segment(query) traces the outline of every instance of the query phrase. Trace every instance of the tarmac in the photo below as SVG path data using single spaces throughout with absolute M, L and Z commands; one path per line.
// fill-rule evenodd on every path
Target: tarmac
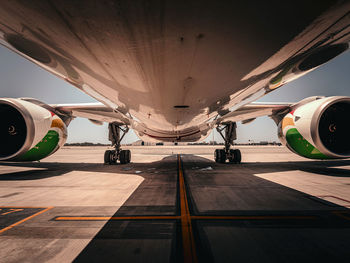
M 0 262 L 254 262 L 350 262 L 350 160 L 313 161 L 297 156 L 284 147 L 272 146 L 240 146 L 242 154 L 242 164 L 216 164 L 213 159 L 213 152 L 217 146 L 124 146 L 132 151 L 132 163 L 124 165 L 103 165 L 103 154 L 107 147 L 65 147 L 53 155 L 39 162 L 29 163 L 0 162 Z

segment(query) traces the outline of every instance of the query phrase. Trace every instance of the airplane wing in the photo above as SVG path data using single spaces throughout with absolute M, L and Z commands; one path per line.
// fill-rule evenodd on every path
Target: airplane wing
M 119 123 L 130 125 L 131 120 L 125 117 L 119 113 L 101 103 L 83 103 L 79 104 L 51 104 L 50 106 L 60 113 L 66 115 L 77 117 L 86 118 L 92 121 L 93 123 L 98 124 L 105 122 L 109 123 L 114 122 L 121 122 Z M 254 120 L 258 117 L 265 116 L 271 116 L 283 113 L 290 109 L 293 103 L 258 103 L 254 102 L 243 106 L 238 109 L 227 114 L 223 117 L 219 118 L 214 121 L 217 123 L 223 123 L 228 121 L 237 122 L 247 123 Z
M 82 103 L 80 104 L 52 104 L 50 105 L 56 112 L 73 117 L 77 117 L 86 118 L 98 125 L 104 122 L 110 123 L 114 122 L 118 122 L 122 124 L 130 125 L 132 121 L 119 113 L 101 103 Z M 254 102 L 243 106 L 234 111 L 230 112 L 224 116 L 216 119 L 213 121 L 217 124 L 228 122 L 241 122 L 244 124 L 249 123 L 259 117 L 266 116 L 274 117 L 273 116 L 286 114 L 296 103 L 267 103 L 269 102 L 262 103 Z
M 104 122 L 111 123 L 116 122 L 121 123 L 127 125 L 131 125 L 131 119 L 124 116 L 120 113 L 105 105 L 101 103 L 83 103 L 79 104 L 61 104 L 49 105 L 61 114 L 66 115 L 73 117 L 77 117 L 86 118 L 96 124 L 101 124 Z

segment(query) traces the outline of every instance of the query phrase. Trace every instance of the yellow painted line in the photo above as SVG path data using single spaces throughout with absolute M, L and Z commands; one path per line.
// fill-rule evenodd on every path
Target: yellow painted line
M 61 217 L 57 217 L 53 220 L 58 221 L 100 221 L 119 220 L 172 220 L 181 218 L 178 216 L 134 216 L 116 217 L 90 216 L 59 216 Z
M 41 207 L 27 206 L 0 206 L 0 210 L 2 208 L 17 208 L 15 209 L 20 208 L 33 208 L 37 209 L 44 208 L 46 209 L 48 207 Z
M 183 248 L 184 256 L 184 262 L 197 262 L 197 258 L 196 253 L 193 233 L 192 228 L 190 211 L 189 210 L 188 201 L 186 191 L 183 174 L 180 155 L 178 155 L 178 170 L 179 182 L 180 204 L 181 219 L 182 233 Z
M 284 219 L 289 220 L 287 219 L 300 220 L 313 220 L 318 218 L 315 216 L 191 216 L 191 219 L 200 220 L 202 219 L 207 220 L 265 220 Z
M 32 215 L 17 222 L 11 225 L 0 230 L 0 234 L 22 223 L 39 215 L 53 208 L 54 207 L 47 207 L 47 208 Z

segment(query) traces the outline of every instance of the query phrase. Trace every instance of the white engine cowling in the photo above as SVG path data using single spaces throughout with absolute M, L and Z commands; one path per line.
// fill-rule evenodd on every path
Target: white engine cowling
M 55 114 L 47 109 L 33 103 L 20 99 L 10 99 L 4 98 L 0 100 L 0 114 L 1 118 L 0 127 L 0 160 L 29 161 L 39 160 L 46 157 L 59 149 L 65 142 L 67 138 L 67 128 L 64 122 Z
M 282 143 L 286 145 L 292 151 L 302 156 L 313 159 L 321 159 L 346 158 L 350 157 L 350 98 L 337 96 L 319 99 L 313 101 L 296 107 L 282 119 L 278 126 L 278 135 Z

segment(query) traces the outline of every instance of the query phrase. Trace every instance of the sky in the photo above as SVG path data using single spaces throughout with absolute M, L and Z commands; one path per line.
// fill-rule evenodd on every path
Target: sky
M 95 102 L 95 100 L 73 86 L 51 74 L 4 47 L 0 45 L 0 97 L 30 97 L 38 99 L 48 104 L 71 103 L 78 103 Z M 257 101 L 264 102 L 296 102 L 308 97 L 317 95 L 330 96 L 350 96 L 350 51 L 348 51 L 308 74 L 278 89 L 263 97 Z M 267 141 L 278 141 L 276 124 L 269 117 L 261 117 L 248 124 L 244 124 L 238 123 L 237 134 L 238 138 L 236 142 L 241 143 Z M 88 119 L 76 118 L 71 123 L 68 128 L 68 138 L 67 142 L 82 142 L 109 143 L 108 138 L 108 131 L 107 124 L 100 126 L 93 124 Z M 122 143 L 129 143 L 139 140 L 134 132 L 129 132 L 125 137 Z M 205 140 L 207 141 L 211 140 L 222 141 L 220 136 L 216 131 Z

